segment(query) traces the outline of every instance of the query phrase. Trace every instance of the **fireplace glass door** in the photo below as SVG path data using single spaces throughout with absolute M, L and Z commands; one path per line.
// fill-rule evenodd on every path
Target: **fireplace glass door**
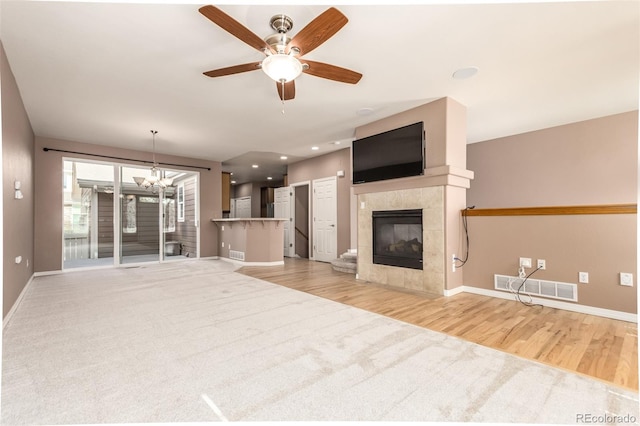
M 423 244 L 422 209 L 411 210 L 373 211 L 373 263 L 415 269 L 423 269 Z

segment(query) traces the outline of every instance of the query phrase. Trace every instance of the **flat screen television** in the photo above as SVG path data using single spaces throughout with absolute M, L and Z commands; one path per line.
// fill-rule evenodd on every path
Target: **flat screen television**
M 413 176 L 423 175 L 425 166 L 424 133 L 424 126 L 422 121 L 410 125 L 375 135 L 355 140 L 352 145 L 352 163 L 353 183 L 356 184 Z

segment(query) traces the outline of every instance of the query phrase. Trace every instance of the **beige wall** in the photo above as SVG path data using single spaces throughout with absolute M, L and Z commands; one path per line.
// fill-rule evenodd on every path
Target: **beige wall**
M 339 170 L 344 170 L 345 174 L 344 177 L 337 177 L 337 250 L 339 255 L 347 251 L 350 247 L 351 224 L 350 219 L 351 210 L 350 206 L 351 180 L 350 148 L 339 150 L 320 156 L 288 165 L 288 181 L 289 185 L 307 181 L 335 176 Z M 309 199 L 311 204 L 313 200 L 312 192 L 310 192 Z M 311 234 L 313 230 L 310 230 L 310 239 L 314 238 Z M 313 206 L 311 205 L 309 210 L 312 211 Z M 313 187 L 309 189 L 313 192 Z
M 483 208 L 584 205 L 637 203 L 638 127 L 638 112 L 636 111 L 468 145 L 468 167 L 476 173 L 467 195 L 468 204 Z M 493 274 L 517 275 L 519 256 L 546 260 L 547 268 L 534 274 L 536 278 L 561 282 L 578 283 L 578 272 L 589 272 L 589 284 L 578 284 L 578 303 L 584 305 L 632 313 L 637 313 L 637 216 L 630 214 L 616 215 L 530 216 L 504 217 L 469 217 L 469 230 L 471 249 L 469 260 L 464 269 L 464 284 L 470 286 L 493 290 Z M 619 286 L 619 272 L 634 273 L 634 287 Z
M 98 160 L 92 156 L 72 155 L 54 151 L 44 152 L 43 148 L 49 148 L 146 161 L 150 160 L 150 153 L 55 139 L 36 137 L 35 146 L 35 184 L 37 189 L 35 199 L 35 272 L 60 270 L 62 266 L 62 212 L 63 192 L 62 162 L 63 157 L 69 157 L 93 160 Z M 210 219 L 222 217 L 221 204 L 221 166 L 219 162 L 156 154 L 157 162 L 206 167 L 211 167 L 211 171 L 192 169 L 200 172 L 200 220 L 201 226 L 200 257 L 218 256 L 217 230 Z M 185 166 L 185 170 L 191 170 Z
M 2 159 L 3 181 L 3 319 L 7 314 L 34 273 L 34 192 L 33 179 L 34 135 L 12 72 L 6 58 L 3 48 L 0 44 L 0 73 L 2 100 Z M 24 198 L 20 200 L 14 198 L 14 184 L 16 180 L 20 181 Z M 23 261 L 19 264 L 15 263 L 16 256 L 21 256 Z
M 468 167 L 475 172 L 475 178 L 467 195 L 468 203 L 479 208 L 534 206 L 575 205 L 633 203 L 637 202 L 638 130 L 638 113 L 635 111 L 541 130 L 468 145 Z

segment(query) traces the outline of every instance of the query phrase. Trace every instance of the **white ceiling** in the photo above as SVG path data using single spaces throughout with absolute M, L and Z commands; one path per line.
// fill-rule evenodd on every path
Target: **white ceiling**
M 468 107 L 468 143 L 638 109 L 640 2 L 616 1 L 465 4 L 439 3 L 404 5 L 338 5 L 338 9 L 350 19 L 346 26 L 305 58 L 352 69 L 365 75 L 356 86 L 303 74 L 296 81 L 296 98 L 282 106 L 274 84 L 261 70 L 217 78 L 202 76 L 203 71 L 260 60 L 263 55 L 215 25 L 197 11 L 204 4 L 2 1 L 0 35 L 34 131 L 39 136 L 145 150 L 151 150 L 150 129 L 158 129 L 157 152 L 222 161 L 238 180 L 264 180 L 268 174 L 282 174 L 280 155 L 288 155 L 290 162 L 348 146 L 356 127 L 448 95 Z M 326 9 L 327 5 L 261 5 L 218 5 L 223 10 L 262 38 L 271 34 L 270 16 L 284 12 L 294 20 L 293 35 Z M 480 68 L 476 76 L 465 80 L 453 79 L 452 72 L 468 65 Z M 372 108 L 371 115 L 356 114 L 361 108 Z M 262 166 L 255 171 L 249 167 L 255 161 Z

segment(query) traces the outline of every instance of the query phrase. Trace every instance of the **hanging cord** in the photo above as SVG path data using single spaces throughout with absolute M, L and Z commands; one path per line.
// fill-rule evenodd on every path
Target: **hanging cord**
M 285 80 L 283 79 L 281 80 L 282 94 L 281 98 L 282 106 L 282 113 L 284 116 L 285 112 L 285 108 L 284 110 L 285 102 Z
M 467 215 L 467 211 L 475 208 L 475 204 L 474 206 L 466 207 L 464 210 L 462 217 L 463 228 L 465 233 L 465 256 L 463 260 L 455 256 L 454 260 L 462 263 L 455 265 L 456 269 L 460 268 L 465 265 L 469 257 L 469 239 L 468 230 Z
M 525 293 L 529 299 L 528 301 L 522 300 L 521 290 L 523 289 L 526 282 L 534 273 L 541 269 L 541 267 L 536 268 L 532 272 L 527 275 L 525 275 L 524 267 L 520 267 L 518 271 L 519 278 L 524 280 L 520 284 L 518 288 L 514 293 L 512 285 L 515 280 L 509 280 L 508 287 L 510 291 L 516 298 L 519 302 L 526 306 L 531 307 L 535 307 L 537 306 L 542 308 L 543 304 L 533 303 L 533 299 L 531 295 Z

